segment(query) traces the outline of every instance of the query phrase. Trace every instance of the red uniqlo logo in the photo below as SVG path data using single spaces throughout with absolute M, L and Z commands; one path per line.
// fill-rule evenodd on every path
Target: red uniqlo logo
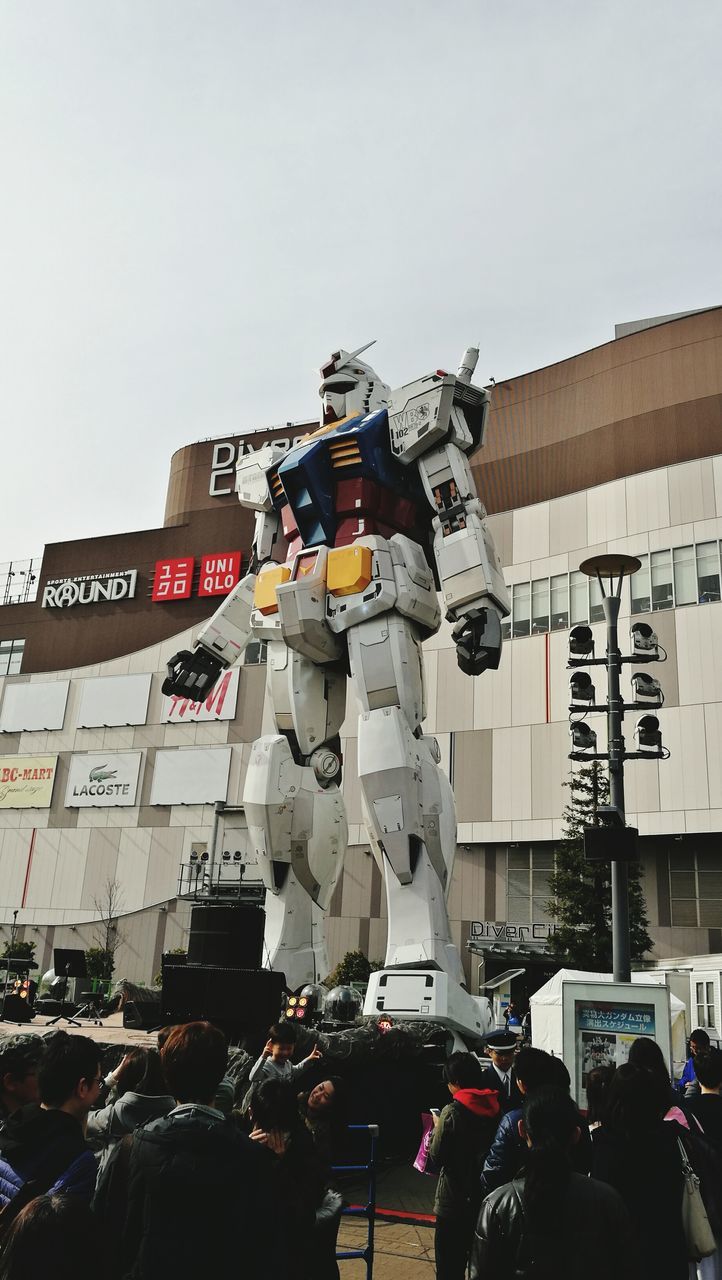
M 156 562 L 152 596 L 152 601 L 156 602 L 173 601 L 191 597 L 194 557 L 189 557 Z
M 236 585 L 240 577 L 242 554 L 239 550 L 231 553 L 224 553 L 203 556 L 201 560 L 200 578 L 198 590 L 198 595 L 204 597 L 208 596 L 225 595 Z

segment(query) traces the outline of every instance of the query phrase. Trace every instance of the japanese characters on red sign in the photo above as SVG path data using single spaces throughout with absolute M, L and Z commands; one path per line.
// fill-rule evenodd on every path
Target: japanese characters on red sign
M 241 562 L 241 551 L 204 555 L 201 560 L 200 578 L 198 588 L 198 596 L 203 597 L 225 595 L 236 585 L 240 578 Z
M 165 602 L 186 599 L 191 596 L 194 561 L 193 557 L 156 561 L 152 598 L 152 602 Z

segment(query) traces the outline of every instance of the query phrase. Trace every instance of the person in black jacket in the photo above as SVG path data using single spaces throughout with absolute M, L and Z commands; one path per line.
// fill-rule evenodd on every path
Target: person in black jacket
M 513 1276 L 517 1280 L 633 1280 L 635 1275 L 629 1218 L 619 1196 L 608 1186 L 573 1171 L 569 1153 L 580 1136 L 579 1114 L 569 1094 L 554 1088 L 541 1088 L 526 1099 L 520 1130 L 528 1150 L 523 1174 L 493 1192 L 483 1203 L 471 1252 L 471 1280 L 492 1280 Z M 660 1270 L 658 1280 L 667 1275 Z
M 147 1122 L 117 1144 L 100 1178 L 93 1206 L 117 1252 L 119 1276 L 127 1280 L 156 1280 L 167 1275 L 175 1280 L 198 1280 L 201 1276 L 237 1275 L 254 1280 L 267 1273 L 267 1260 L 263 1255 L 272 1238 L 274 1257 L 282 1257 L 284 1223 L 277 1221 L 270 1227 L 269 1154 L 238 1131 L 234 1123 L 211 1105 L 227 1064 L 227 1047 L 223 1032 L 204 1021 L 175 1026 L 162 1046 L 161 1061 L 167 1084 L 178 1104 L 167 1116 Z
M 436 1280 L 464 1280 L 473 1230 L 480 1202 L 479 1172 L 501 1116 L 498 1092 L 481 1088 L 482 1072 L 478 1059 L 472 1053 L 456 1052 L 445 1063 L 445 1076 L 452 1100 L 435 1119 L 435 1127 L 429 1153 L 440 1171 L 434 1208 L 436 1217 L 435 1242 Z
M 522 1117 L 522 1108 L 518 1106 L 504 1115 L 484 1163 L 481 1178 L 482 1195 L 487 1195 L 496 1188 L 510 1181 L 522 1167 L 526 1149 L 525 1143 L 519 1132 L 519 1122 Z M 519 1051 L 515 1065 L 517 1081 L 521 1095 L 526 1098 L 539 1089 L 545 1087 L 556 1087 L 568 1094 L 570 1083 L 569 1075 L 562 1061 L 536 1048 L 528 1047 Z M 588 1173 L 591 1159 L 591 1150 L 588 1129 L 580 1120 L 582 1131 L 580 1140 L 573 1146 L 572 1165 L 577 1173 Z
M 609 1087 L 606 1103 L 606 1116 L 602 1124 L 592 1135 L 592 1176 L 607 1183 L 618 1191 L 630 1215 L 636 1249 L 638 1280 L 688 1280 L 687 1250 L 682 1221 L 683 1174 L 677 1137 L 686 1141 L 686 1131 L 673 1120 L 663 1120 L 669 1101 L 669 1085 L 649 1070 L 626 1063 L 618 1068 Z

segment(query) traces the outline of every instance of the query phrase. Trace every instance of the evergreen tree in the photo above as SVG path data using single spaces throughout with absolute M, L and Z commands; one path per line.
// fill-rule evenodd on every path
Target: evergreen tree
M 550 879 L 551 900 L 548 908 L 557 926 L 548 944 L 550 953 L 557 959 L 573 968 L 607 973 L 612 970 L 611 889 L 611 867 L 609 863 L 591 863 L 584 860 L 583 827 L 598 824 L 598 807 L 609 803 L 609 781 L 599 762 L 592 761 L 570 774 L 570 780 L 564 784 L 570 790 L 571 798 L 564 811 L 565 837 L 555 850 L 555 869 Z M 631 958 L 639 961 L 652 946 L 641 883 L 641 865 L 635 862 L 628 864 L 630 939 Z

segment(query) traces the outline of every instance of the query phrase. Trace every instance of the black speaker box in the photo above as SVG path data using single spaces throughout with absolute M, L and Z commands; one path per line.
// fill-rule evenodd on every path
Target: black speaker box
M 260 907 L 247 904 L 195 905 L 192 910 L 188 954 L 188 964 L 209 965 L 249 970 L 261 967 L 265 914 Z
M 150 1030 L 161 1025 L 160 1009 L 161 1003 L 160 998 L 156 1001 L 138 1002 L 127 1000 L 123 1006 L 123 1027 L 131 1029 L 144 1030 Z
M 217 966 L 187 964 L 183 966 L 169 966 L 164 969 L 161 1006 L 161 1020 L 164 1025 L 200 1020 L 207 1020 L 222 1028 L 229 1037 L 237 1037 L 248 1032 L 266 1028 L 280 1017 L 285 981 L 285 975 L 261 969 L 247 970 Z

